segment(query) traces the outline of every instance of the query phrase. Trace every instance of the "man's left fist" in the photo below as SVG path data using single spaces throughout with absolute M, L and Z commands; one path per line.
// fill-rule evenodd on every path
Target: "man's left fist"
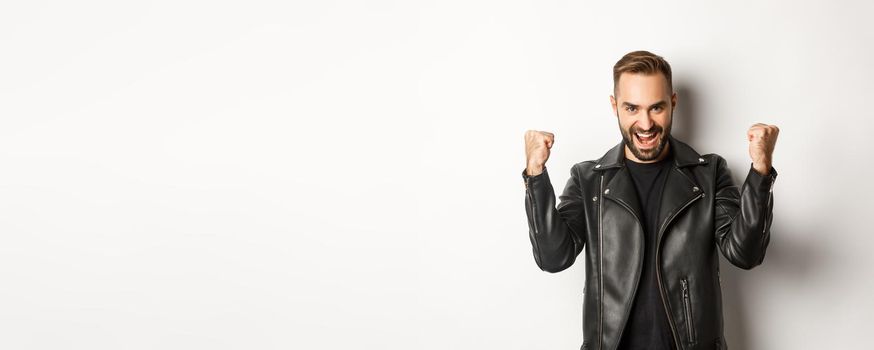
M 772 159 L 772 155 L 779 132 L 778 126 L 761 123 L 756 123 L 749 128 L 747 135 L 749 142 L 749 153 L 752 160 L 753 167 L 760 175 L 767 175 L 770 171 Z

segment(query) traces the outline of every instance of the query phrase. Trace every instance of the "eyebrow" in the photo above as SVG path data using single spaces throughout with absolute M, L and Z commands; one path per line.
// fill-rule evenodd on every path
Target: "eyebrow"
M 649 106 L 649 108 L 658 107 L 663 107 L 666 105 L 667 101 L 663 100 L 661 100 Z M 640 106 L 638 105 L 627 102 L 624 102 L 622 103 L 623 107 L 628 106 L 634 107 L 637 108 Z

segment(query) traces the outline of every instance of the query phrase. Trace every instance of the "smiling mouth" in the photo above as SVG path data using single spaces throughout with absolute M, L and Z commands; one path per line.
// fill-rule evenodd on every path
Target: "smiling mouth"
M 644 133 L 634 132 L 634 137 L 641 148 L 652 148 L 655 144 L 660 134 L 659 132 Z

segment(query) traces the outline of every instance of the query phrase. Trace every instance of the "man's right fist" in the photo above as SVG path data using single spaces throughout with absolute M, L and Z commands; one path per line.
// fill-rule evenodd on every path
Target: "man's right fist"
M 539 175 L 543 170 L 544 166 L 550 155 L 550 150 L 554 143 L 554 134 L 549 132 L 533 130 L 528 130 L 525 134 L 527 165 L 526 171 L 529 176 Z

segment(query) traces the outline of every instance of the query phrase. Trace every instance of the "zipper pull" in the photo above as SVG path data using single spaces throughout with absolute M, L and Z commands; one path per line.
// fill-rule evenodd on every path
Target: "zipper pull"
M 683 298 L 688 298 L 688 288 L 686 279 L 682 279 L 681 282 L 682 286 L 682 290 Z

